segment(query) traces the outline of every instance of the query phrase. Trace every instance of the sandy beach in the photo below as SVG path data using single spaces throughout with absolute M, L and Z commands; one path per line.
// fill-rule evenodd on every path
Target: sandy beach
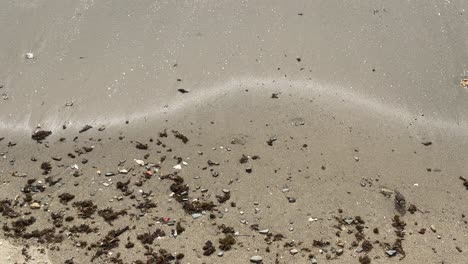
M 461 85 L 468 73 L 468 1 L 165 1 L 93 1 L 23 0 L 0 2 L 0 152 L 0 263 L 84 264 L 88 263 L 157 264 L 174 263 L 405 263 L 463 264 L 468 258 L 468 88 Z

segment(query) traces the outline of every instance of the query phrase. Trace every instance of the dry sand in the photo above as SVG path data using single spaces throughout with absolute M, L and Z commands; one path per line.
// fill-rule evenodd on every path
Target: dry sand
M 0 95 L 0 178 L 1 263 L 207 263 L 249 263 L 252 256 L 261 256 L 264 263 L 371 263 L 466 263 L 468 248 L 468 183 L 462 179 L 468 179 L 468 90 L 460 86 L 468 61 L 467 1 L 91 1 L 4 1 L 0 3 Z M 38 142 L 30 138 L 36 129 L 53 132 Z M 216 207 L 199 209 L 194 199 Z M 86 124 L 93 128 L 79 132 Z M 233 240 L 231 247 L 221 245 Z M 63 194 L 71 194 L 69 203 Z M 82 201 L 91 201 L 85 209 Z M 205 243 L 212 242 L 214 251 Z M 134 159 L 145 162 L 142 167 Z M 25 58 L 30 51 L 34 58 Z

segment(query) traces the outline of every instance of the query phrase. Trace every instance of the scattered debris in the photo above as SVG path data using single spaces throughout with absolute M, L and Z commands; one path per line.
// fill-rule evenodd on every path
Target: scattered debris
M 468 180 L 465 178 L 461 176 L 458 178 L 463 181 L 463 185 L 466 189 L 467 191 L 468 189 Z
M 82 129 L 79 130 L 79 133 L 82 133 L 87 131 L 93 128 L 93 127 L 89 125 L 85 125 Z
M 32 135 L 32 139 L 37 141 L 39 142 L 43 140 L 52 134 L 52 131 L 38 130 L 39 131 L 35 131 Z
M 406 200 L 404 196 L 399 192 L 396 189 L 395 192 L 395 196 L 394 200 L 395 208 L 401 215 L 404 215 L 406 212 Z
M 184 135 L 178 131 L 174 130 L 172 130 L 172 132 L 176 138 L 180 139 L 185 144 L 190 140 Z
M 425 146 L 429 146 L 433 144 L 432 143 L 431 141 L 423 141 L 421 144 Z
M 267 140 L 267 144 L 270 146 L 272 146 L 275 141 L 277 141 L 277 138 L 273 137 Z
M 213 254 L 216 250 L 211 241 L 209 239 L 205 244 L 202 249 L 203 249 L 203 255 L 205 256 L 209 256 Z

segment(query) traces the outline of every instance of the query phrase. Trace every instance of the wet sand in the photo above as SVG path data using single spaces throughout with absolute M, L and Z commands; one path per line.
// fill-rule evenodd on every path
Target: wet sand
M 13 1 L 0 4 L 0 26 L 4 40 L 0 50 L 0 131 L 1 205 L 2 243 L 16 245 L 1 248 L 3 255 L 33 263 L 47 259 L 52 263 L 248 263 L 253 256 L 261 256 L 264 263 L 364 263 L 464 263 L 468 249 L 466 207 L 468 191 L 463 179 L 467 178 L 468 91 L 459 85 L 468 65 L 466 1 L 389 2 L 385 1 L 263 1 L 235 3 L 231 1 L 140 2 L 84 1 Z M 37 130 L 53 132 L 39 143 L 30 137 Z M 194 208 L 197 202 L 215 207 Z M 144 234 L 154 235 L 154 241 L 145 240 Z M 27 51 L 35 54 L 33 59 L 24 58 Z M 63 194 L 74 196 L 66 203 Z M 79 132 L 86 124 L 93 128 Z M 38 257 L 37 247 L 45 249 Z

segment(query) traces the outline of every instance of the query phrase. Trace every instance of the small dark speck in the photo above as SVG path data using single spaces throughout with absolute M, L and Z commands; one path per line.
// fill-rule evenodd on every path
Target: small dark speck
M 377 70 L 374 68 L 373 67 L 372 72 L 375 72 Z
M 426 141 L 421 143 L 423 144 L 421 145 L 428 146 L 432 145 L 432 142 L 430 141 Z
M 299 58 L 296 58 L 297 62 L 301 62 L 301 58 L 297 57 Z
M 299 16 L 303 16 L 303 13 L 298 13 Z
M 177 81 L 180 82 L 183 80 L 179 78 L 178 77 Z
M 189 91 L 181 88 L 182 89 L 178 89 L 178 92 L 183 93 L 181 94 L 189 93 Z

